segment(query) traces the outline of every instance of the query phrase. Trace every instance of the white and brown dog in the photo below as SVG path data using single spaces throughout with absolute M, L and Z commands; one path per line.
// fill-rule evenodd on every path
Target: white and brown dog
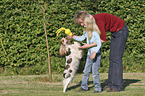
M 69 40 L 66 38 L 62 38 L 60 43 L 61 43 L 60 49 L 59 52 L 60 56 L 65 56 L 66 58 L 65 71 L 64 69 L 63 76 L 63 92 L 66 92 L 68 86 L 71 82 L 72 81 L 75 74 L 79 66 L 80 60 L 81 59 L 83 55 L 83 51 L 78 48 L 79 47 L 81 46 L 80 43 L 79 43 L 75 41 L 74 40 L 74 44 L 70 44 L 70 40 Z

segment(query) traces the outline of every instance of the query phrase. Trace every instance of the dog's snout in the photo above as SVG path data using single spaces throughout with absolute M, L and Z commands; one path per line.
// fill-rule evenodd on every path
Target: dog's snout
M 62 44 L 62 41 L 60 41 L 60 44 Z
M 60 42 L 60 44 L 65 45 L 64 43 L 64 39 L 63 38 Z

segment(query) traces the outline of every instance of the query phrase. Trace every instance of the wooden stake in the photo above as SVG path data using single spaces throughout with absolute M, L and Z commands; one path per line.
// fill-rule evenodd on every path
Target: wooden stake
M 49 72 L 49 76 L 52 81 L 52 76 L 51 71 L 50 62 L 49 49 L 47 37 L 46 27 L 45 20 L 45 11 L 43 7 L 41 5 L 42 8 L 44 21 L 44 28 L 46 40 L 47 48 L 48 58 L 48 62 Z
M 2 40 L 1 38 L 1 44 L 4 51 L 6 55 L 7 55 L 7 54 L 3 45 Z

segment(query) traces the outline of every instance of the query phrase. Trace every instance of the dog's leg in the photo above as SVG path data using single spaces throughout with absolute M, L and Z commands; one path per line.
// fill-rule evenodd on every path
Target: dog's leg
M 68 86 L 71 80 L 71 77 L 65 79 L 64 77 L 63 84 L 63 92 L 66 92 Z
M 75 73 L 72 72 L 72 73 L 70 72 L 71 74 L 70 74 L 70 77 L 68 77 L 63 79 L 63 92 L 66 92 L 67 89 L 68 88 L 68 86 L 72 81 L 74 77 L 74 75 Z M 70 70 L 69 70 L 70 71 Z M 65 74 L 66 75 L 66 74 Z

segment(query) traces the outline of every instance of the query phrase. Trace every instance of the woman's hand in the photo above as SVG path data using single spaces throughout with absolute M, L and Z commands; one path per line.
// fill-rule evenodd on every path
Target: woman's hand
M 96 53 L 97 52 L 93 52 L 93 53 L 90 58 L 91 60 L 95 59 Z
M 74 39 L 75 38 L 74 34 L 73 36 L 67 35 L 67 38 L 70 39 Z
M 67 37 L 68 39 L 72 39 L 73 36 L 67 35 Z
M 89 44 L 85 43 L 81 43 L 85 45 L 82 46 L 78 48 L 83 49 L 90 48 Z

